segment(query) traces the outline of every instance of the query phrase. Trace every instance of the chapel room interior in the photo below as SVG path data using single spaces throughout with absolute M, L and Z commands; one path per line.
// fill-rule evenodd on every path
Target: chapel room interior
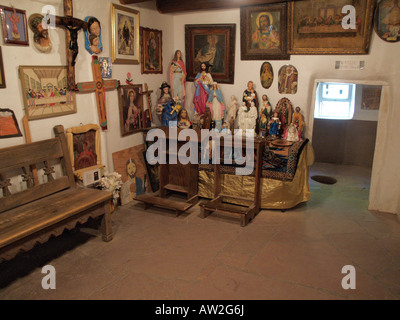
M 400 119 L 400 74 L 400 0 L 299 0 L 295 1 L 261 0 L 222 1 L 208 0 L 28 0 L 0 1 L 2 39 L 0 53 L 0 300 L 400 300 L 400 291 Z M 197 161 L 203 156 L 201 129 L 212 130 L 220 137 L 227 135 L 236 143 L 229 131 L 240 129 L 239 154 L 209 141 L 205 163 L 169 162 L 184 144 L 198 149 Z M 177 149 L 164 152 L 168 162 L 156 165 L 148 158 L 158 141 L 174 146 L 176 128 L 189 130 L 199 141 L 178 138 Z M 221 149 L 221 160 L 234 162 L 215 164 L 210 157 L 215 148 Z M 251 173 L 239 174 L 243 161 L 253 159 Z M 46 20 L 48 26 L 46 38 L 38 29 Z M 91 37 L 90 25 L 98 25 L 97 37 Z M 261 17 L 267 17 L 269 27 L 263 31 Z M 185 74 L 183 84 L 173 78 Z M 251 137 L 252 145 L 246 149 L 246 137 Z M 44 279 L 52 269 L 56 276 Z M 201 72 L 207 58 L 211 63 Z M 160 160 L 161 149 L 153 155 Z M 207 84 L 203 75 L 211 75 Z

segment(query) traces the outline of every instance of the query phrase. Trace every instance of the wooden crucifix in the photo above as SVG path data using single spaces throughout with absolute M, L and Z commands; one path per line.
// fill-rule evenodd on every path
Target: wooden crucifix
M 152 113 L 152 109 L 151 94 L 153 91 L 148 89 L 148 86 L 146 82 L 144 85 L 144 87 L 145 91 L 141 93 L 145 95 L 147 100 L 148 108 L 144 113 L 145 115 L 143 121 L 143 127 L 148 128 L 146 127 L 150 127 L 152 122 L 153 122 Z
M 96 97 L 98 112 L 100 126 L 103 130 L 107 130 L 107 117 L 106 106 L 105 91 L 110 90 L 117 89 L 120 85 L 119 81 L 115 80 L 104 80 L 102 79 L 100 63 L 97 56 L 92 56 L 92 69 L 94 81 L 78 83 L 75 87 L 75 90 L 83 93 L 94 92 L 96 93 Z
M 73 17 L 73 7 L 72 0 L 64 0 L 64 17 L 59 16 L 55 16 L 56 26 L 66 28 L 66 35 L 67 69 L 67 86 L 68 90 L 75 90 L 75 60 L 79 51 L 78 44 L 78 32 L 82 29 L 87 30 L 88 26 L 87 22 L 74 18 Z

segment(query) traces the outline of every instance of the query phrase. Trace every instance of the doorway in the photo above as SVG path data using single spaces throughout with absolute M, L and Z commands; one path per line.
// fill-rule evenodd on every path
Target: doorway
M 387 96 L 389 87 L 388 83 L 381 81 L 353 81 L 322 79 L 316 79 L 314 82 L 313 92 L 307 130 L 307 136 L 310 137 L 314 149 L 316 162 L 328 163 L 342 165 L 349 165 L 360 166 L 367 169 L 371 172 L 368 210 L 377 210 L 373 195 L 379 183 L 378 169 L 382 160 L 381 157 L 385 132 L 384 124 L 387 120 L 388 114 Z M 329 119 L 329 117 L 314 117 L 319 112 L 316 109 L 321 95 L 320 91 L 322 83 L 343 84 L 353 84 L 357 86 L 355 98 L 356 102 L 355 110 L 354 114 L 356 117 L 350 120 L 338 119 Z M 367 101 L 368 94 L 362 95 L 363 91 L 369 92 L 371 97 L 375 89 L 380 89 L 381 98 L 378 104 L 368 106 L 363 102 Z

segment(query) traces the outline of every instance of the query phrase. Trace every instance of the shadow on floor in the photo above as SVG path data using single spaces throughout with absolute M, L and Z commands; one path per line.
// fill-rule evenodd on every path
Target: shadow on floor
M 58 237 L 51 236 L 48 241 L 42 244 L 38 243 L 30 250 L 26 252 L 19 252 L 15 258 L 8 261 L 0 262 L 0 289 L 5 288 L 6 287 L 19 278 L 25 277 L 37 268 L 41 268 L 57 258 L 63 255 L 67 252 L 74 249 L 90 240 L 95 235 L 80 230 L 80 228 L 85 228 L 94 229 L 98 224 L 98 222 L 94 220 L 89 220 L 88 222 L 82 225 L 78 224 L 73 230 L 66 230 Z

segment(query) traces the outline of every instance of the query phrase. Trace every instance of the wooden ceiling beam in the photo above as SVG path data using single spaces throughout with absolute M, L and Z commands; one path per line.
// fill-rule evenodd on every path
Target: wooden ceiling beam
M 123 4 L 132 4 L 145 2 L 152 1 L 150 0 L 120 0 L 120 3 Z
M 157 9 L 161 13 L 175 13 L 189 11 L 203 10 L 226 9 L 238 8 L 242 6 L 256 5 L 276 3 L 287 2 L 289 0 L 191 0 L 156 0 Z M 120 3 L 125 4 L 133 4 L 148 1 L 150 0 L 120 0 Z

